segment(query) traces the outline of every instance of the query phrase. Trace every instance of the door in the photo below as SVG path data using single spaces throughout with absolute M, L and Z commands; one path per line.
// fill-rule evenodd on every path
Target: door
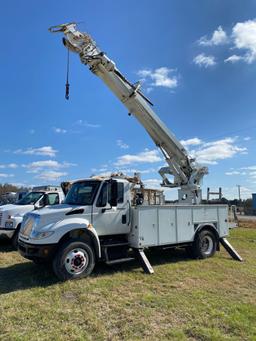
M 143 207 L 143 208 L 139 210 L 139 238 L 141 246 L 153 246 L 158 245 L 158 231 L 157 212 L 157 208 L 151 207 Z
M 92 222 L 93 226 L 96 230 L 99 236 L 108 235 L 127 234 L 129 231 L 129 216 L 127 200 L 127 191 L 125 190 L 126 184 L 122 182 L 117 182 L 117 193 L 114 195 L 117 195 L 117 206 L 113 207 L 110 206 L 111 198 L 111 182 L 104 182 L 101 187 L 99 194 L 93 206 L 92 218 Z

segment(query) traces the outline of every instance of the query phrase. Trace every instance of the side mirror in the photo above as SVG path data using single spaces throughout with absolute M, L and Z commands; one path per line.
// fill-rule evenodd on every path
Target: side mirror
M 46 196 L 44 195 L 39 201 L 34 204 L 35 209 L 39 209 L 44 207 L 45 205 L 46 207 Z
M 104 213 L 108 210 L 111 210 L 112 208 L 112 207 L 108 202 L 105 207 L 101 209 L 101 212 Z
M 109 201 L 109 202 L 112 207 L 116 207 L 118 202 L 118 185 L 117 181 L 112 181 L 111 184 L 111 197 Z

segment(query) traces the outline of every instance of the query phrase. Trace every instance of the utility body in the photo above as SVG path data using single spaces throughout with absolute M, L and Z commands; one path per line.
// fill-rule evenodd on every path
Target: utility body
M 24 218 L 19 237 L 19 251 L 25 257 L 37 263 L 45 261 L 52 262 L 55 274 L 62 280 L 87 276 L 91 273 L 96 262 L 101 261 L 111 264 L 128 261 L 137 257 L 146 272 L 152 273 L 153 270 L 143 251 L 148 248 L 157 247 L 186 247 L 195 258 L 210 258 L 219 248 L 219 240 L 228 235 L 227 205 L 198 205 L 184 204 L 168 205 L 161 203 L 152 205 L 143 202 L 143 186 L 122 175 L 114 175 L 108 178 L 92 178 L 76 181 L 72 185 L 63 204 L 46 208 L 27 214 Z
M 48 205 L 52 205 L 61 203 L 64 199 L 64 195 L 61 187 L 51 186 L 38 186 L 40 187 L 35 187 L 22 198 L 15 203 L 6 205 L 0 206 L 0 237 L 6 237 L 12 240 L 14 246 L 17 247 L 18 235 L 23 217 L 27 213 L 39 209 Z
M 144 270 L 151 274 L 153 270 L 143 250 L 155 247 L 185 247 L 195 258 L 207 258 L 213 256 L 221 242 L 228 248 L 224 240 L 228 233 L 228 207 L 224 205 L 201 205 L 201 181 L 208 168 L 199 165 L 188 154 L 182 145 L 153 111 L 152 104 L 141 92 L 139 83 L 131 84 L 120 72 L 115 65 L 97 46 L 90 36 L 77 30 L 75 23 L 51 27 L 50 32 L 62 32 L 65 36 L 63 42 L 68 49 L 78 54 L 82 63 L 89 66 L 90 71 L 97 75 L 127 108 L 130 114 L 135 116 L 164 155 L 167 165 L 158 170 L 163 179 L 162 186 L 171 188 L 178 187 L 178 203 L 174 205 L 166 205 L 163 200 L 153 202 L 144 200 L 146 190 L 137 174 L 131 178 L 118 173 L 106 178 L 96 177 L 73 182 L 63 205 L 43 209 L 26 215 L 21 228 L 19 240 L 19 251 L 23 256 L 36 262 L 51 261 L 56 275 L 62 280 L 88 276 L 92 271 L 97 261 L 103 261 L 109 264 L 131 260 L 135 256 L 140 262 Z M 235 257 L 240 260 L 239 255 Z

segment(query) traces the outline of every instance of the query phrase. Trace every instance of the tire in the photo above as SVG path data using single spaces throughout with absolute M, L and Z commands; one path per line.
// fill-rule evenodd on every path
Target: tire
M 194 257 L 199 259 L 203 259 L 211 257 L 215 254 L 217 246 L 217 242 L 215 234 L 212 231 L 208 230 L 201 230 L 196 236 L 195 240 L 193 244 L 193 253 Z
M 12 245 L 15 250 L 18 250 L 18 239 L 20 228 L 20 224 L 16 229 L 14 235 L 12 237 L 11 241 Z
M 85 242 L 78 240 L 73 239 L 61 245 L 54 258 L 53 263 L 53 270 L 56 276 L 62 281 L 73 279 L 83 278 L 89 276 L 92 272 L 94 268 L 95 264 L 95 255 L 92 246 Z

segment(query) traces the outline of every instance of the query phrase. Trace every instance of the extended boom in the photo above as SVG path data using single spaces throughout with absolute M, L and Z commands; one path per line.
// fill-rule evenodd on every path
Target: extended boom
M 163 123 L 151 108 L 151 102 L 140 92 L 140 83 L 132 84 L 126 79 L 116 67 L 115 63 L 106 56 L 97 46 L 91 37 L 86 33 L 77 31 L 75 22 L 51 27 L 49 32 L 63 32 L 65 36 L 63 39 L 64 45 L 70 50 L 79 54 L 82 63 L 89 66 L 91 71 L 103 80 L 103 81 L 114 93 L 127 108 L 130 114 L 134 115 L 146 130 L 156 145 L 162 152 L 167 162 L 168 166 L 160 169 L 159 172 L 163 179 L 162 186 L 169 187 L 180 187 L 179 192 L 179 201 L 187 203 L 200 203 L 201 199 L 201 191 L 200 186 L 202 178 L 208 171 L 206 167 L 202 167 L 195 163 L 195 159 L 190 158 L 182 145 Z M 174 177 L 172 182 L 168 178 L 168 174 Z

